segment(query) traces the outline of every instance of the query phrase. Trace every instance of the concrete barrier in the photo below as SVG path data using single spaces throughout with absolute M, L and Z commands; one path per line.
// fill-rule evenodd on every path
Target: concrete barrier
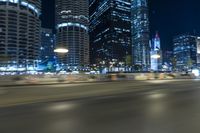
M 192 79 L 197 78 L 192 74 L 185 75 L 178 73 L 120 73 L 116 74 L 112 74 L 94 75 L 81 74 L 75 75 L 31 75 L 27 75 L 7 76 L 1 76 L 0 79 L 0 86 L 5 85 L 11 85 L 30 84 L 46 84 L 61 83 L 82 82 L 89 82 L 106 81 L 110 81 L 129 80 L 151 80 L 158 79 L 156 80 L 173 79 Z

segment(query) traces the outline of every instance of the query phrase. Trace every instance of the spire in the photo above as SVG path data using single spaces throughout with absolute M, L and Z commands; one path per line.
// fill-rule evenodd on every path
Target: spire
M 158 31 L 156 31 L 156 34 L 154 40 L 154 50 L 160 50 L 160 37 Z
M 156 31 L 155 39 L 156 38 L 160 38 L 158 31 Z

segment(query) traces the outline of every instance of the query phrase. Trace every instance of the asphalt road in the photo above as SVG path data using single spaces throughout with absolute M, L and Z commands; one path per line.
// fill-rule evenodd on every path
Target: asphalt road
M 109 93 L 109 95 L 96 95 L 68 100 L 63 99 L 58 99 L 54 101 L 48 101 L 27 103 L 22 105 L 14 105 L 7 107 L 0 107 L 0 133 L 200 133 L 200 81 L 196 80 L 190 80 L 188 81 L 147 81 L 135 83 L 127 82 L 113 83 L 95 84 L 89 85 L 89 84 L 73 86 L 63 87 L 70 89 L 86 88 L 90 89 L 91 88 L 96 89 L 100 87 L 109 89 L 111 87 L 118 91 L 118 87 L 125 91 L 118 93 Z M 4 88 L 0 97 L 1 98 L 4 93 L 9 97 L 10 96 L 18 95 L 13 88 Z M 36 86 L 28 89 L 44 88 L 46 87 Z M 25 88 L 14 88 L 20 91 Z

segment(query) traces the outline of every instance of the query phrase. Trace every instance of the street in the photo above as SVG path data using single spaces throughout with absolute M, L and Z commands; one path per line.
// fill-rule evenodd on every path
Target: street
M 126 81 L 116 82 L 94 83 L 73 84 L 33 86 L 0 87 L 0 133 L 200 133 L 200 80 L 165 80 L 153 80 L 151 81 Z

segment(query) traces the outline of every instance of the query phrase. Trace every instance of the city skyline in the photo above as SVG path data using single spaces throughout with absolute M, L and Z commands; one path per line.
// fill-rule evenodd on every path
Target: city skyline
M 151 33 L 150 38 L 154 36 L 156 31 L 159 31 L 160 36 L 161 40 L 161 46 L 164 51 L 173 49 L 173 37 L 180 34 L 185 33 L 194 33 L 194 31 L 198 34 L 200 30 L 200 18 L 198 18 L 198 13 L 200 10 L 199 6 L 200 2 L 199 0 L 182 0 L 181 3 L 178 1 L 173 1 L 173 5 L 170 1 L 165 1 L 149 0 L 149 4 L 150 24 L 150 29 Z M 42 0 L 42 17 L 41 15 L 42 23 L 42 27 L 49 28 L 54 28 L 55 23 L 54 22 L 54 0 Z
M 33 5 L 32 0 L 28 3 L 21 1 L 0 0 L 2 9 L 10 10 L 6 7 L 12 6 L 18 10 L 23 11 L 28 9 L 33 16 L 30 19 L 22 16 L 18 17 L 17 14 L 3 15 L 5 11 L 1 11 L 2 17 L 9 16 L 1 23 L 0 31 L 6 40 L 1 42 L 3 48 L 5 42 L 6 49 L 3 51 L 7 60 L 20 66 L 20 62 L 26 61 L 26 65 L 27 67 L 27 62 L 33 62 L 28 64 L 34 64 L 33 67 L 37 67 L 42 54 L 39 53 L 45 50 L 38 46 L 40 41 L 47 41 L 51 42 L 51 39 L 43 38 L 43 37 L 38 30 L 51 26 L 52 33 L 56 34 L 55 39 L 56 45 L 53 52 L 57 52 L 57 49 L 67 49 L 67 54 L 56 53 L 57 65 L 68 68 L 82 68 L 90 65 L 90 67 L 95 66 L 99 67 L 102 64 L 109 67 L 117 67 L 122 66 L 129 67 L 133 67 L 134 71 L 149 71 L 151 66 L 150 61 L 152 50 L 150 53 L 150 48 L 151 40 L 155 34 L 159 32 L 160 56 L 164 55 L 162 58 L 164 59 L 162 63 L 169 66 L 172 65 L 172 58 L 176 58 L 174 48 L 174 37 L 186 34 L 193 36 L 198 37 L 198 28 L 191 28 L 199 25 L 190 26 L 197 21 L 198 23 L 198 17 L 191 13 L 198 8 L 194 5 L 195 0 L 192 0 L 190 5 L 187 0 L 185 0 L 179 4 L 171 5 L 171 8 L 166 8 L 169 6 L 169 2 L 160 3 L 156 3 L 152 0 L 92 0 L 88 1 L 82 0 L 60 0 L 50 1 L 49 6 L 47 6 L 48 2 L 44 0 L 37 0 L 43 3 L 38 7 Z M 35 41 L 28 41 L 27 53 L 19 47 L 17 51 L 12 48 L 16 45 L 10 43 L 18 43 L 23 46 L 25 42 L 21 42 L 21 33 L 20 28 L 22 22 L 27 19 L 29 29 L 34 25 L 33 21 L 34 15 L 38 23 L 36 23 L 36 30 L 27 30 L 27 36 L 23 36 L 25 40 L 36 39 Z M 11 37 L 12 28 L 17 26 L 19 26 L 15 32 L 18 31 L 15 38 Z M 164 53 L 169 53 L 173 51 L 172 55 L 167 55 L 171 59 L 166 59 Z M 10 21 L 17 20 L 20 18 L 25 20 L 15 23 Z M 160 29 L 167 29 L 165 33 Z M 180 31 L 180 27 L 186 25 L 188 25 L 181 29 Z M 195 55 L 197 51 L 193 49 Z M 166 7 L 161 9 L 164 4 Z M 191 20 L 187 18 L 191 16 Z M 45 20 L 42 16 L 41 15 L 45 16 Z M 12 12 L 9 10 L 8 14 Z M 13 59 L 10 59 L 11 55 Z M 89 61 L 89 56 L 91 57 Z
M 200 120 L 200 81 L 200 0 L 177 0 L 173 1 L 167 0 L 0 0 L 0 122 L 0 133 L 25 133 L 29 132 L 36 133 L 145 133 L 198 133 Z

